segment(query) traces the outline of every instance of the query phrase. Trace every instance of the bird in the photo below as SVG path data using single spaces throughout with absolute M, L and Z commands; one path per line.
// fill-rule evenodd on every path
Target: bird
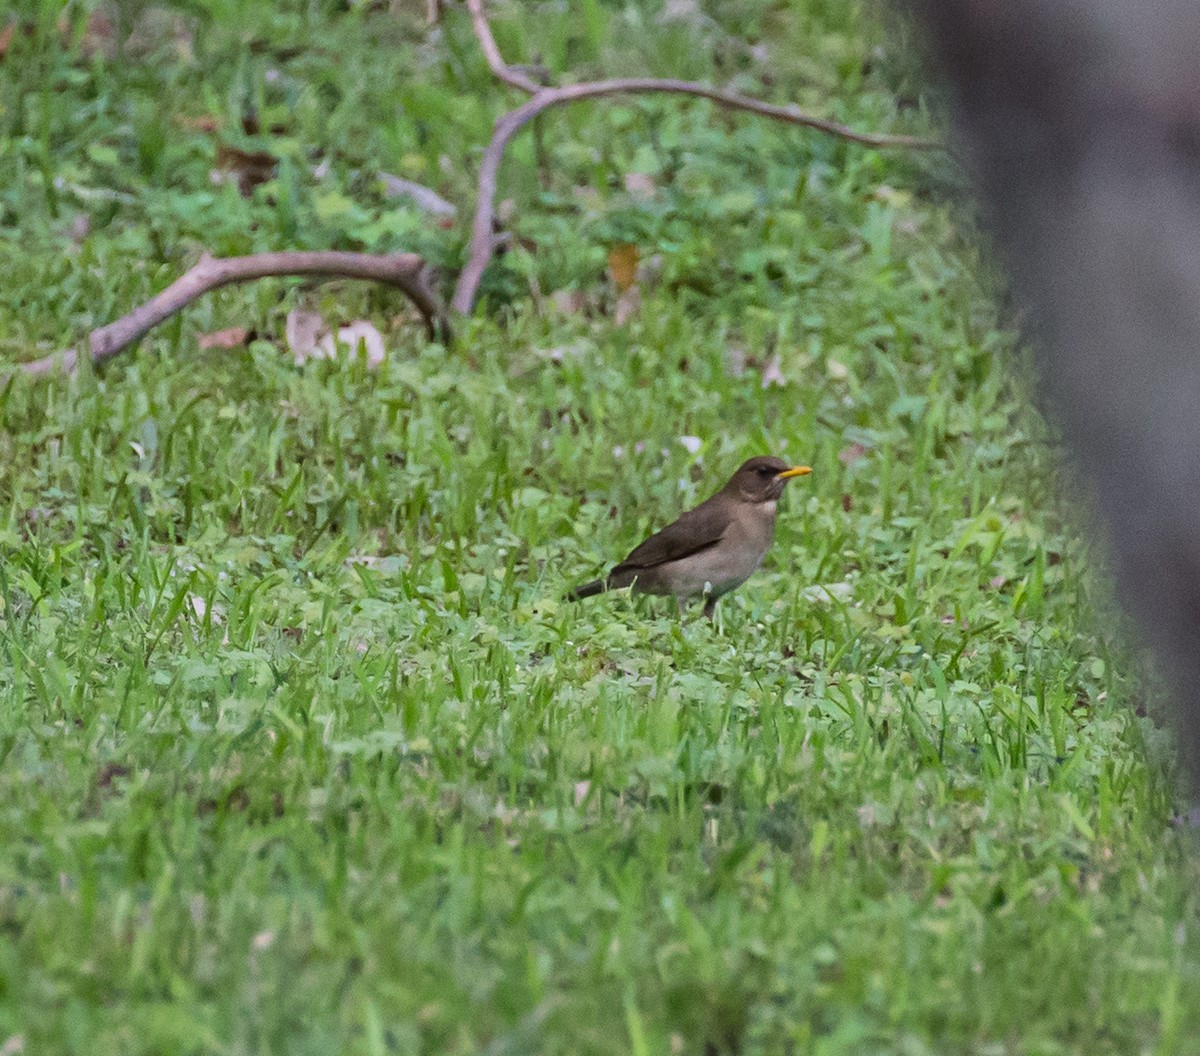
M 743 583 L 761 564 L 773 540 L 778 501 L 788 480 L 811 473 L 811 467 L 790 464 L 773 456 L 756 456 L 744 462 L 720 491 L 641 543 L 604 577 L 571 589 L 565 599 L 571 601 L 630 586 L 635 594 L 674 595 L 682 617 L 685 601 L 698 595 L 705 598 L 704 615 L 712 620 L 718 599 Z

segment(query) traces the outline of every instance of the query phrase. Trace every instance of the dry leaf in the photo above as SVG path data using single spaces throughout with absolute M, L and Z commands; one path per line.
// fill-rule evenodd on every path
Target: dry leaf
M 244 327 L 231 327 L 213 332 L 199 335 L 197 339 L 199 348 L 205 350 L 213 348 L 224 349 L 231 349 L 245 345 L 250 332 Z
M 574 783 L 574 801 L 577 808 L 584 802 L 590 790 L 590 782 L 585 780 Z
M 360 342 L 365 350 L 368 366 L 375 367 L 384 361 L 386 354 L 383 336 L 373 324 L 364 320 L 358 320 L 340 327 L 334 332 L 319 313 L 297 309 L 289 312 L 285 327 L 286 340 L 297 366 L 313 358 L 336 359 L 340 348 L 347 348 L 351 354 L 356 354 Z
M 9 50 L 16 27 L 16 23 L 12 22 L 0 29 L 0 60 L 3 60 Z
M 614 311 L 614 324 L 619 327 L 624 326 L 639 313 L 642 305 L 642 298 L 638 286 L 632 286 L 619 295 Z
M 356 356 L 360 342 L 366 354 L 367 365 L 372 368 L 380 365 L 386 357 L 386 353 L 383 336 L 373 324 L 364 320 L 358 320 L 339 328 L 335 334 L 327 334 L 319 340 L 317 347 L 317 354 L 325 358 L 333 359 L 337 357 L 339 345 L 345 347 Z
M 838 457 L 839 461 L 844 465 L 849 465 L 854 462 L 865 456 L 869 449 L 864 445 L 857 442 L 853 442 L 839 452 Z
M 287 344 L 297 364 L 302 363 L 313 356 L 318 339 L 327 328 L 323 317 L 318 313 L 297 309 L 288 313 L 285 325 L 285 336 Z
M 218 148 L 216 163 L 218 170 L 231 173 L 236 177 L 239 192 L 245 197 L 249 197 L 254 187 L 266 182 L 274 177 L 278 160 L 272 155 L 264 151 L 246 151 L 236 147 L 223 145 Z
M 637 245 L 630 243 L 618 243 L 611 248 L 608 255 L 608 272 L 619 292 L 627 290 L 635 284 L 637 277 L 637 268 L 640 257 Z

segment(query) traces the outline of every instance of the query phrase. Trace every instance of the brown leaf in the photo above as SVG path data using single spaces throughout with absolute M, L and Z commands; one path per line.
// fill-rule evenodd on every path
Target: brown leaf
M 278 159 L 264 151 L 246 151 L 236 147 L 223 145 L 218 148 L 216 163 L 218 169 L 233 173 L 237 180 L 239 192 L 246 198 L 250 195 L 254 187 L 266 182 L 274 177 Z
M 637 268 L 640 257 L 637 245 L 630 243 L 618 243 L 611 248 L 608 255 L 608 271 L 618 291 L 623 293 L 635 284 L 637 276 Z
M 989 586 L 993 589 L 997 590 L 1000 589 L 1006 585 L 1008 581 L 1006 576 L 998 575 L 989 580 Z
M 17 24 L 12 22 L 0 29 L 0 60 L 3 60 L 9 49 Z
M 242 346 L 246 343 L 250 331 L 243 327 L 231 327 L 217 331 L 198 335 L 198 345 L 201 350 L 205 350 L 213 348 L 222 349 L 230 349 Z

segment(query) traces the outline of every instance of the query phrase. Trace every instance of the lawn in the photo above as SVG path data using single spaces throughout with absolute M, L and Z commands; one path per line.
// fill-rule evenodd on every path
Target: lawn
M 1054 434 L 1027 403 L 1037 387 L 953 161 L 940 154 L 875 150 L 688 99 L 641 96 L 555 109 L 517 137 L 503 171 L 501 212 L 514 235 L 451 346 L 428 342 L 400 294 L 356 283 L 271 280 L 213 293 L 104 368 L 46 380 L 14 376 L 0 390 L 0 1055 L 287 1054 L 811 1054 L 815 1056 L 1187 1056 L 1200 1050 L 1200 954 L 1193 836 L 1171 824 L 1182 801 L 1153 682 L 1119 618 Z M 11 364 L 67 347 L 161 289 L 200 256 L 282 249 L 417 250 L 452 277 L 464 258 L 478 162 L 496 116 L 521 99 L 493 79 L 458 5 L 429 28 L 423 4 L 195 0 L 174 6 L 18 3 L 0 69 L 0 357 Z M 511 61 L 542 62 L 558 80 L 635 73 L 706 80 L 871 130 L 945 135 L 943 115 L 915 67 L 910 36 L 865 0 L 685 4 L 505 2 L 493 4 L 498 44 Z M 765 568 L 721 604 L 714 626 L 661 600 L 611 595 L 569 605 L 561 596 L 718 487 L 745 457 L 769 452 L 814 468 L 788 487 Z M 285 336 L 289 311 L 379 327 L 389 355 L 377 369 L 355 352 L 296 365 Z M 388 194 L 386 173 L 422 183 L 459 207 L 453 222 Z M 636 245 L 640 307 L 621 304 L 614 277 Z M 257 152 L 270 155 L 256 187 L 225 177 Z M 200 349 L 200 338 L 236 326 L 246 343 Z

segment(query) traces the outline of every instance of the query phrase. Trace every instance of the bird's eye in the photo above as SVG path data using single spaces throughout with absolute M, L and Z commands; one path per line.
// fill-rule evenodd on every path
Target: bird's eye
M 767 476 L 768 475 L 774 475 L 774 471 L 769 467 L 762 466 L 758 468 L 757 472 L 761 475 Z

